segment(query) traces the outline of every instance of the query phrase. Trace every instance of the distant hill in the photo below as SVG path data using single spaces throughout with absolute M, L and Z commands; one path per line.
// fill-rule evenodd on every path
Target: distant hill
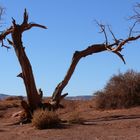
M 93 98 L 93 96 L 89 95 L 82 95 L 80 96 L 72 96 L 66 97 L 66 99 L 71 100 L 89 100 Z
M 0 93 L 0 99 L 3 99 L 9 96 L 9 95 L 4 94 Z
M 66 97 L 66 99 L 71 100 L 89 100 L 93 98 L 93 96 L 89 95 L 82 95 L 80 96 L 70 96 Z M 8 95 L 0 93 L 0 99 L 3 99 L 11 95 Z

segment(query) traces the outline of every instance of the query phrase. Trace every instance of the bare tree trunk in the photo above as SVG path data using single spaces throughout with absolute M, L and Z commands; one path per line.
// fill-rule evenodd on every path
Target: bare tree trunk
M 76 67 L 81 58 L 85 57 L 89 55 L 93 55 L 91 54 L 96 53 L 103 51 L 107 50 L 106 49 L 105 44 L 94 44 L 96 45 L 92 45 L 85 49 L 86 50 L 80 51 L 76 51 L 73 56 L 72 59 L 72 61 L 68 70 L 63 80 L 58 84 L 53 93 L 52 98 L 50 102 L 52 105 L 53 103 L 55 107 L 56 105 L 56 109 L 59 106 L 60 100 L 64 98 L 64 97 L 68 95 L 67 93 L 63 95 L 61 95 L 63 90 L 68 83 L 72 75 L 73 74 Z
M 135 27 L 136 23 L 130 28 L 129 37 L 125 39 L 117 39 L 109 27 L 109 30 L 114 39 L 114 43 L 110 44 L 109 42 L 108 44 L 108 39 L 106 33 L 105 26 L 101 24 L 98 23 L 101 29 L 101 32 L 104 33 L 106 41 L 104 44 L 95 44 L 90 46 L 84 50 L 80 51 L 76 51 L 73 56 L 71 64 L 63 80 L 58 84 L 53 93 L 52 97 L 50 101 L 50 105 L 51 103 L 56 109 L 59 106 L 60 100 L 64 98 L 64 97 L 68 95 L 68 93 L 67 93 L 63 95 L 62 96 L 62 92 L 65 87 L 68 83 L 77 65 L 81 58 L 85 57 L 89 55 L 91 55 L 95 53 L 100 53 L 98 52 L 107 51 L 105 50 L 112 52 L 118 56 L 124 63 L 125 65 L 125 60 L 120 52 L 122 51 L 124 45 L 125 45 L 129 42 L 136 40 L 140 38 L 140 35 L 135 36 L 135 37 L 130 35 L 132 35 L 133 28 Z
M 22 33 L 27 30 L 31 29 L 33 27 L 39 27 L 45 29 L 47 29 L 48 28 L 44 26 L 39 24 L 33 23 L 28 23 L 28 15 L 25 8 L 24 16 L 23 17 L 23 21 L 21 25 L 15 23 L 17 22 L 13 19 L 12 23 L 14 24 L 8 29 L 0 34 L 0 41 L 2 42 L 2 46 L 7 48 L 7 49 L 11 48 L 5 45 L 4 45 L 3 41 L 7 35 L 11 34 L 12 38 L 12 40 L 11 42 L 8 38 L 7 41 L 8 41 L 10 45 L 12 45 L 14 49 L 19 62 L 22 70 L 22 72 L 17 76 L 20 77 L 23 79 L 27 94 L 28 104 L 24 102 L 21 103 L 21 104 L 26 112 L 29 114 L 29 112 L 33 112 L 34 110 L 42 105 L 41 100 L 42 96 L 42 92 L 40 88 L 39 93 L 37 90 L 31 65 L 29 60 L 25 52 L 25 49 L 22 43 Z M 41 93 L 41 95 L 38 94 Z
M 29 105 L 32 110 L 36 109 L 41 102 L 41 100 L 37 90 L 33 74 L 31 65 L 29 60 L 25 52 L 25 48 L 23 47 L 22 40 L 22 33 L 21 26 L 14 24 L 14 29 L 11 35 L 12 35 L 13 46 L 18 59 L 21 67 L 22 69 L 22 73 L 20 75 L 21 79 L 22 77 L 25 85 L 25 86 L 27 94 L 27 98 L 28 98 Z
M 62 98 L 63 99 L 66 95 L 67 97 L 68 93 L 66 93 L 62 95 L 62 92 L 64 88 L 65 88 L 74 72 L 75 69 L 77 65 L 81 58 L 85 57 L 89 55 L 91 55 L 95 53 L 97 53 L 108 50 L 107 48 L 111 49 L 112 47 L 113 46 L 118 45 L 118 42 L 116 42 L 107 46 L 105 45 L 107 44 L 96 44 L 92 45 L 85 49 L 81 51 L 75 51 L 74 55 L 73 53 L 72 61 L 68 70 L 63 80 L 58 84 L 53 93 L 52 97 L 50 101 L 50 105 L 51 104 L 55 107 L 53 108 L 58 108 L 59 106 L 59 104 Z M 122 55 L 118 52 L 122 50 L 120 49 L 115 52 L 114 53 L 118 55 L 122 60 L 125 64 L 125 60 L 124 60 Z

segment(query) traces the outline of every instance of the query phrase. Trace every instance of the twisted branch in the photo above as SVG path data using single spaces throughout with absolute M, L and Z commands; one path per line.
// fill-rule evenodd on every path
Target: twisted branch
M 25 8 L 24 14 L 24 18 L 22 24 L 20 25 L 21 29 L 21 32 L 23 32 L 32 28 L 33 27 L 37 27 L 45 29 L 47 29 L 47 27 L 40 24 L 34 23 L 28 23 L 28 15 L 26 10 Z M 0 40 L 2 43 L 2 39 L 3 41 L 6 37 L 7 36 L 13 32 L 15 26 L 17 25 L 15 20 L 16 19 L 12 18 L 12 22 L 13 26 L 9 27 L 6 31 L 3 31 L 0 35 Z

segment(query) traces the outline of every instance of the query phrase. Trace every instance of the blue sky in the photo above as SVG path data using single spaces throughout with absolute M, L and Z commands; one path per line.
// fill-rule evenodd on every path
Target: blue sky
M 24 9 L 26 7 L 29 14 L 29 21 L 38 23 L 48 26 L 47 30 L 38 28 L 34 28 L 23 34 L 23 41 L 28 56 L 31 62 L 36 82 L 37 87 L 43 89 L 45 96 L 50 96 L 58 83 L 63 79 L 70 64 L 72 56 L 75 50 L 82 50 L 91 45 L 97 43 L 101 43 L 105 42 L 103 34 L 99 34 L 99 29 L 95 22 L 97 20 L 102 23 L 111 25 L 113 31 L 118 38 L 125 38 L 128 34 L 128 30 L 132 23 L 131 21 L 126 20 L 129 16 L 133 15 L 133 7 L 139 0 L 68 0 L 0 0 L 0 5 L 5 8 L 5 13 L 1 22 L 2 24 L 1 30 L 8 28 L 11 24 L 11 17 L 14 17 L 18 23 L 21 23 Z M 81 60 L 76 69 L 64 92 L 68 92 L 70 96 L 81 95 L 92 95 L 96 91 L 102 89 L 111 76 L 120 72 L 124 72 L 129 69 L 133 69 L 140 72 L 140 65 L 138 61 L 140 58 L 139 51 L 140 53 L 140 40 L 123 47 L 125 48 L 122 52 L 126 60 L 127 65 L 124 65 L 118 57 L 109 52 L 104 52 L 89 56 Z M 21 72 L 20 66 L 18 62 L 13 49 L 8 51 L 4 48 L 0 48 L 0 93 L 22 95 L 26 95 L 25 88 L 21 79 L 15 76 Z M 109 41 L 112 41 L 111 37 Z

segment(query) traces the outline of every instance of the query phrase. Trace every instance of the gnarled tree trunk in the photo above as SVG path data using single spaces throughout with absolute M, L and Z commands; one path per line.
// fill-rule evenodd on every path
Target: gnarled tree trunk
M 41 99 L 38 93 L 35 82 L 33 74 L 31 65 L 29 60 L 25 52 L 25 48 L 23 47 L 22 40 L 22 26 L 18 25 L 14 23 L 12 35 L 12 40 L 14 49 L 20 64 L 22 71 L 22 73 L 20 73 L 20 77 L 23 78 L 23 79 L 25 86 L 27 94 L 27 96 L 30 108 L 32 109 L 30 110 L 33 110 L 37 108 L 40 103 L 41 105 Z
M 55 106 L 55 108 L 59 107 L 59 104 L 61 100 L 62 99 L 69 94 L 67 93 L 63 95 L 61 95 L 63 90 L 68 83 L 70 79 L 73 74 L 76 67 L 81 58 L 85 57 L 89 55 L 93 55 L 91 54 L 101 52 L 107 50 L 105 44 L 95 44 L 93 45 L 92 45 L 85 49 L 81 51 L 75 51 L 74 55 L 73 53 L 72 61 L 68 70 L 63 80 L 58 84 L 53 93 L 52 97 L 50 101 L 50 105 L 51 104 Z M 111 45 L 110 46 L 111 48 Z
M 41 100 L 42 97 L 39 94 L 37 90 L 36 86 L 32 69 L 30 62 L 25 52 L 25 47 L 23 47 L 22 40 L 22 33 L 27 30 L 31 29 L 33 27 L 40 27 L 46 29 L 46 27 L 38 24 L 32 23 L 28 23 L 28 15 L 25 8 L 23 23 L 20 25 L 15 23 L 17 22 L 13 19 L 13 26 L 12 26 L 0 35 L 0 39 L 2 43 L 2 46 L 7 47 L 5 48 L 9 49 L 9 47 L 5 46 L 3 42 L 3 39 L 9 34 L 11 34 L 12 38 L 12 41 L 11 41 L 8 39 L 9 44 L 13 46 L 14 49 L 19 62 L 22 70 L 22 72 L 17 76 L 20 77 L 23 79 L 26 90 L 28 102 L 28 105 L 25 101 L 23 105 L 23 101 L 22 103 L 23 107 L 27 113 L 27 109 L 29 114 L 30 111 L 31 112 L 35 111 L 34 110 L 42 105 Z

